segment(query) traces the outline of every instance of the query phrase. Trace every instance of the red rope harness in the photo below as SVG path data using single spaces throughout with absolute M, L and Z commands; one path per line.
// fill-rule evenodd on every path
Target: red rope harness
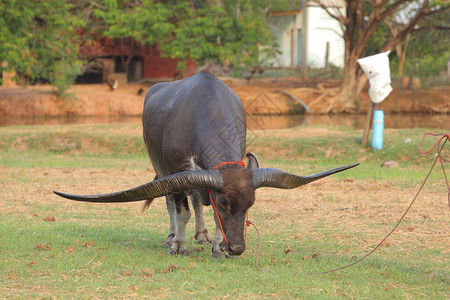
M 213 208 L 218 220 L 219 226 L 221 230 L 224 239 L 227 244 L 229 244 L 229 243 L 226 237 L 223 227 L 217 208 L 211 192 L 210 190 L 208 191 Z M 215 170 L 220 167 L 224 165 L 231 164 L 238 164 L 244 167 L 245 169 L 245 162 L 242 160 L 238 162 L 224 162 L 214 167 L 213 170 Z M 247 210 L 246 216 L 245 233 L 244 238 L 246 242 L 247 234 L 247 227 L 250 226 L 250 222 L 248 219 L 248 212 Z
M 244 161 L 242 160 L 238 162 L 234 162 L 228 161 L 230 162 L 224 162 L 214 167 L 213 170 L 215 170 L 220 167 L 224 165 L 231 164 L 237 164 L 241 165 L 245 168 L 246 166 Z

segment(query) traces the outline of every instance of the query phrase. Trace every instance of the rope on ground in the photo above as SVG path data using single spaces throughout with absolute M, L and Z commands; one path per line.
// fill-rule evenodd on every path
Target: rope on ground
M 439 158 L 440 164 L 441 165 L 444 176 L 448 191 L 448 204 L 450 208 L 450 187 L 446 173 L 444 165 L 444 162 L 449 164 L 450 160 L 450 159 L 444 159 L 442 156 L 442 150 L 445 144 L 449 139 L 450 141 L 450 133 L 444 134 L 440 134 L 426 133 L 423 137 L 421 142 L 419 145 L 418 149 L 420 153 L 424 154 L 428 154 L 431 153 L 437 146 L 438 150 L 437 157 Z M 430 150 L 426 151 L 422 151 L 422 145 L 427 135 L 435 136 L 434 137 L 438 136 L 442 136 L 439 139 Z M 442 148 L 440 144 L 444 139 L 444 145 L 443 143 Z
M 354 262 L 349 264 L 342 267 L 320 272 L 314 272 L 306 273 L 307 275 L 324 274 L 333 272 L 345 269 L 356 264 L 360 262 L 369 256 L 377 250 L 389 237 L 398 227 L 405 217 L 412 206 L 416 200 L 419 194 L 423 188 L 434 168 L 438 159 L 442 167 L 448 191 L 449 207 L 450 205 L 450 189 L 443 162 L 450 162 L 450 160 L 445 160 L 442 156 L 442 150 L 449 139 L 450 141 L 450 134 L 440 134 L 426 133 L 423 137 L 421 142 L 419 146 L 419 151 L 423 154 L 428 154 L 432 152 L 437 146 L 438 152 L 434 161 L 428 173 L 415 196 L 397 223 L 391 231 L 379 242 L 377 246 L 368 253 L 359 259 Z M 422 144 L 425 139 L 427 135 L 438 136 L 442 136 L 435 144 L 431 150 L 425 152 L 421 150 Z M 441 147 L 441 143 L 444 139 L 444 141 Z
M 260 240 L 260 234 L 258 229 L 254 223 L 252 221 L 248 220 L 246 222 L 246 226 L 248 226 L 252 225 L 255 229 L 257 233 L 258 245 L 256 254 L 255 263 L 256 267 L 259 269 L 261 269 L 259 265 L 260 246 L 261 245 Z

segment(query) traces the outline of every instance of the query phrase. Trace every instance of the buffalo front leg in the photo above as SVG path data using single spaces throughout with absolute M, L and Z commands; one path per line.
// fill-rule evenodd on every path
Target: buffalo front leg
M 183 193 L 178 194 L 174 194 L 173 197 L 175 204 L 175 235 L 172 240 L 172 245 L 169 250 L 169 254 L 172 255 L 180 254 L 181 255 L 188 255 L 187 245 L 186 230 L 186 226 L 191 216 L 191 213 L 188 205 L 187 196 Z
M 166 248 L 171 248 L 172 244 L 172 241 L 175 236 L 176 230 L 176 207 L 175 200 L 173 196 L 174 195 L 167 195 L 166 198 L 166 205 L 169 216 L 170 225 L 169 232 L 165 245 Z
M 214 238 L 212 242 L 212 257 L 215 258 L 224 258 L 228 257 L 228 254 L 221 249 L 222 247 L 220 246 L 224 244 L 222 243 L 225 243 L 222 232 L 220 228 L 217 224 L 217 220 L 215 217 L 216 225 L 216 233 Z
M 211 239 L 208 233 L 205 222 L 204 218 L 203 209 L 203 205 L 201 201 L 200 202 L 200 197 L 205 196 L 200 193 L 202 192 L 196 192 L 191 196 L 191 200 L 195 215 L 195 238 L 198 242 L 200 244 L 211 243 Z M 208 197 L 208 194 L 206 193 L 206 197 Z

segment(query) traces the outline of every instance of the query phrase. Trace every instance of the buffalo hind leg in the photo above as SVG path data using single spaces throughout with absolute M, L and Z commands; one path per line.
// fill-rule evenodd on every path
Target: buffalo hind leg
M 199 199 L 199 197 L 202 197 L 201 192 L 196 192 L 191 196 L 191 200 L 195 215 L 195 236 L 194 236 L 198 243 L 201 244 L 211 243 L 211 239 L 207 230 L 204 218 L 203 209 L 203 205 Z
M 174 255 L 178 254 L 183 255 L 188 255 L 187 245 L 186 230 L 186 226 L 191 216 L 191 213 L 188 204 L 187 196 L 183 192 L 178 194 L 174 194 L 173 197 L 175 204 L 176 212 L 175 217 L 176 215 L 176 220 L 175 224 L 176 226 L 175 235 L 172 240 L 172 245 L 169 251 L 169 255 Z

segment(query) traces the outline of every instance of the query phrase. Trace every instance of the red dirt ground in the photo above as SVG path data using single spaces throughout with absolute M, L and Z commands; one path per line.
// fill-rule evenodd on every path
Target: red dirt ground
M 52 87 L 47 85 L 20 87 L 0 87 L 0 116 L 100 116 L 141 115 L 145 93 L 151 84 L 121 84 L 117 90 L 111 91 L 106 84 L 80 84 L 72 87 L 69 91 L 72 97 L 66 100 L 61 99 L 56 96 Z M 283 91 L 287 92 L 296 97 L 309 107 L 313 113 L 320 114 L 326 112 L 330 101 L 338 92 L 337 82 L 332 80 L 311 82 L 306 88 L 297 77 L 290 78 L 266 79 L 255 79 L 249 82 L 245 80 L 231 79 L 222 79 L 237 93 L 249 114 L 286 114 L 301 109 L 300 105 Z M 388 99 L 380 104 L 380 108 L 387 112 L 411 112 L 450 113 L 450 86 L 421 90 L 394 89 Z M 356 113 L 365 113 L 369 102 L 368 93 L 362 93 L 360 101 L 355 103 L 357 108 Z M 138 92 L 142 88 L 144 92 L 138 96 Z

